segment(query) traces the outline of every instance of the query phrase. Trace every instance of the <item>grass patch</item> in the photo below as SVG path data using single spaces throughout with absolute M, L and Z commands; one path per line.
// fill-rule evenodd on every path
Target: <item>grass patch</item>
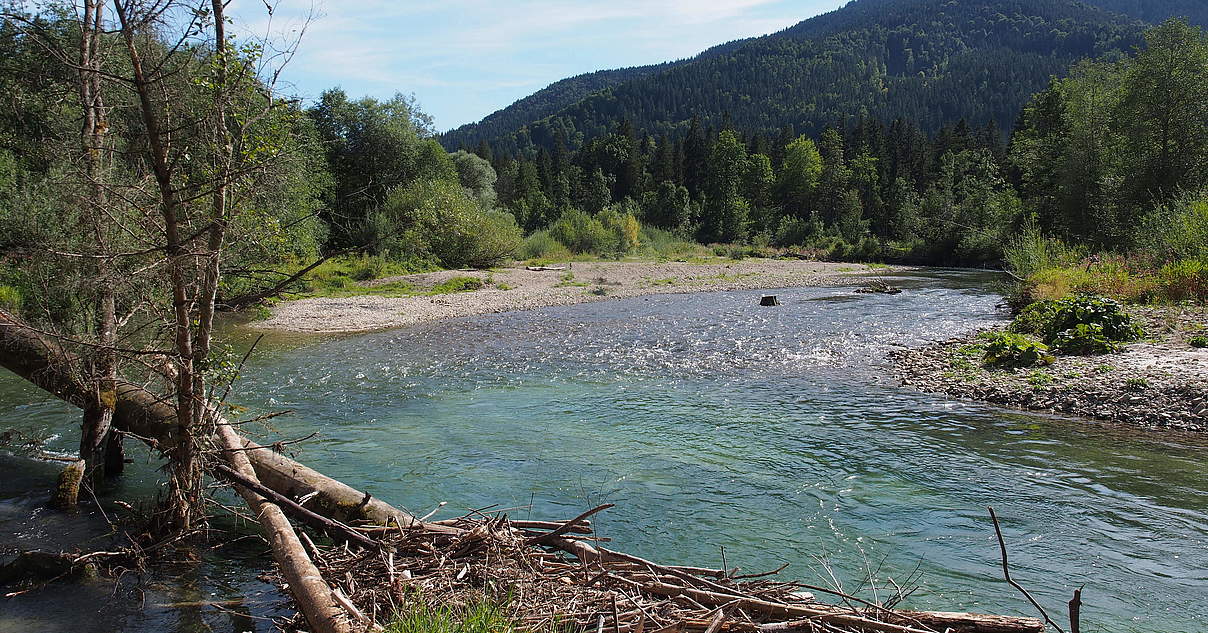
M 586 282 L 576 281 L 575 276 L 573 272 L 569 271 L 560 276 L 560 282 L 554 287 L 588 287 L 590 284 Z
M 308 273 L 297 289 L 298 294 L 304 297 L 334 297 L 338 298 L 363 295 L 388 296 L 408 296 L 416 292 L 409 283 L 397 282 L 367 286 L 363 283 L 384 278 L 438 270 L 432 262 L 420 261 L 396 261 L 377 256 L 349 255 L 329 259 Z M 302 268 L 303 264 L 297 264 L 283 272 L 291 274 Z
M 1137 392 L 1146 390 L 1151 384 L 1144 378 L 1130 378 L 1125 381 L 1125 388 L 1130 391 Z
M 458 276 L 452 278 L 433 287 L 427 294 L 438 295 L 472 291 L 480 289 L 485 285 L 484 280 L 474 277 Z
M 0 307 L 9 310 L 16 311 L 21 309 L 23 302 L 23 298 L 21 293 L 17 288 L 7 285 L 0 285 Z
M 1031 372 L 1028 376 L 1028 383 L 1035 388 L 1041 388 L 1052 385 L 1054 382 L 1054 377 L 1050 374 L 1043 371 L 1038 370 Z
M 395 619 L 386 629 L 387 633 L 511 633 L 517 629 L 504 610 L 503 605 L 494 602 L 482 601 L 457 609 L 445 606 L 435 607 L 422 602 L 412 604 L 411 608 L 397 615 Z

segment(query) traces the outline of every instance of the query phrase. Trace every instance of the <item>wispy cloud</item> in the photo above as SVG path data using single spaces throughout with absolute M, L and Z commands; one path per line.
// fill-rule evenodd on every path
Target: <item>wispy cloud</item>
M 440 3 L 375 0 L 341 1 L 280 0 L 270 20 L 265 14 L 263 1 L 236 0 L 233 8 L 244 33 L 287 40 L 306 30 L 300 50 L 284 75 L 304 97 L 314 97 L 325 88 L 340 85 L 353 95 L 389 96 L 395 92 L 414 92 L 443 128 L 475 120 L 558 79 L 600 69 L 654 63 L 690 56 L 718 43 L 775 31 L 842 4 L 845 0 L 511 0 L 446 0 Z

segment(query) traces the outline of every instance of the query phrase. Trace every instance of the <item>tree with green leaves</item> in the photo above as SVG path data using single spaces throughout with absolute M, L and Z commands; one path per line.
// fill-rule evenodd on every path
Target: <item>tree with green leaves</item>
M 733 242 L 745 239 L 748 231 L 750 204 L 742 195 L 744 175 L 748 168 L 748 158 L 745 146 L 733 131 L 723 131 L 712 148 L 709 158 L 707 201 L 701 229 L 704 241 Z
M 776 195 L 777 201 L 784 215 L 804 219 L 809 217 L 813 211 L 814 198 L 820 181 L 823 169 L 822 156 L 813 140 L 801 135 L 785 147 L 783 164 L 776 185 Z
M 470 197 L 474 199 L 482 206 L 488 208 L 493 207 L 496 201 L 496 194 L 495 187 L 498 177 L 490 162 L 474 154 L 460 150 L 450 155 L 456 169 L 459 182 Z
M 456 167 L 432 136 L 431 119 L 418 108 L 414 98 L 399 94 L 384 102 L 372 98 L 350 99 L 342 89 L 332 89 L 322 93 L 317 103 L 307 111 L 315 125 L 319 138 L 326 150 L 328 165 L 336 183 L 325 199 L 324 219 L 331 227 L 331 246 L 341 248 L 360 246 L 360 234 L 371 211 L 384 202 L 390 190 L 424 179 L 441 179 L 456 175 Z

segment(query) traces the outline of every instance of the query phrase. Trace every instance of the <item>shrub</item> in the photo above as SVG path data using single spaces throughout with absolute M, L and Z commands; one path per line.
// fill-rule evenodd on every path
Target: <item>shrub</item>
M 1196 348 L 1208 348 L 1208 336 L 1202 335 L 1197 335 L 1190 338 L 1188 342 L 1191 347 Z
M 1081 323 L 1073 328 L 1062 331 L 1055 336 L 1052 342 L 1054 349 L 1064 354 L 1077 355 L 1093 355 L 1111 353 L 1119 351 L 1120 345 L 1107 336 L 1102 325 L 1095 323 Z
M 1054 318 L 1056 310 L 1056 301 L 1050 300 L 1041 300 L 1030 304 L 1022 310 L 1009 326 L 1010 332 L 1039 336 L 1043 336 Z
M 783 247 L 794 246 L 806 246 L 822 235 L 824 229 L 822 223 L 816 219 L 804 219 L 796 217 L 785 217 L 780 220 L 772 237 L 772 244 Z
M 983 358 L 983 363 L 989 366 L 1006 367 L 1028 367 L 1051 364 L 1055 359 L 1048 352 L 1049 346 L 1019 334 L 1008 332 L 995 332 L 985 336 L 985 354 Z
M 1098 329 L 1070 333 L 1067 339 L 1086 340 L 1086 345 L 1093 345 L 1092 338 L 1101 336 L 1110 342 L 1129 342 L 1137 340 L 1143 336 L 1143 330 L 1123 309 L 1118 302 L 1102 297 L 1090 295 L 1077 295 L 1058 300 L 1045 300 L 1034 302 L 1022 310 L 1009 327 L 1010 332 L 1038 336 L 1048 344 L 1056 346 L 1059 336 L 1080 326 L 1093 326 Z M 1076 344 L 1067 340 L 1070 349 L 1074 349 Z
M 567 247 L 552 236 L 548 230 L 542 230 L 533 233 L 525 239 L 520 249 L 521 258 L 528 260 L 542 259 L 546 260 L 569 259 L 571 254 Z
M 429 237 L 430 246 L 434 255 L 448 268 L 487 268 L 509 261 L 515 256 L 523 241 L 521 230 L 511 214 L 499 211 L 479 212 L 462 216 L 448 217 L 443 228 L 434 228 Z
M 550 227 L 549 232 L 552 237 L 564 245 L 573 253 L 580 254 L 588 253 L 597 254 L 617 251 L 619 241 L 615 233 L 604 226 L 600 220 L 580 210 L 571 208 L 564 211 L 561 217 Z
M 1143 329 L 1123 309 L 1120 303 L 1104 297 L 1091 295 L 1078 295 L 1055 301 L 1053 308 L 1053 318 L 1043 332 L 1046 341 L 1052 342 L 1058 334 L 1076 328 L 1080 325 L 1096 325 L 1100 327 L 1102 335 L 1111 341 L 1130 342 L 1140 339 L 1144 334 Z
M 486 268 L 512 258 L 522 243 L 522 233 L 513 216 L 503 212 L 483 210 L 458 183 L 439 180 L 418 182 L 391 192 L 386 203 L 371 215 L 368 226 L 375 252 L 394 259 L 416 258 L 429 254 L 447 268 Z
M 613 244 L 616 252 L 627 253 L 636 250 L 640 245 L 640 224 L 632 212 L 622 212 L 612 207 L 608 207 L 599 214 L 599 220 L 605 229 L 613 233 Z
M 1185 194 L 1174 201 L 1156 208 L 1144 218 L 1137 229 L 1136 244 L 1159 261 L 1172 261 L 1184 259 L 1208 260 L 1208 191 L 1199 191 Z

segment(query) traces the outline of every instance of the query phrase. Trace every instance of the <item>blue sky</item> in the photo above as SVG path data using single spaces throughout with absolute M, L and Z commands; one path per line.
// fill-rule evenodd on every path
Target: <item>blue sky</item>
M 232 7 L 238 30 L 248 34 L 271 34 L 279 40 L 295 36 L 308 14 L 314 13 L 296 54 L 281 76 L 299 96 L 311 100 L 328 87 L 339 86 L 352 96 L 391 97 L 395 92 L 414 93 L 424 111 L 435 117 L 437 130 L 446 130 L 479 119 L 562 78 L 602 69 L 648 64 L 689 57 L 709 47 L 729 40 L 770 33 L 845 4 L 847 0 L 441 0 L 422 2 L 370 0 L 280 0 L 270 21 L 266 16 L 264 0 L 237 0 Z

